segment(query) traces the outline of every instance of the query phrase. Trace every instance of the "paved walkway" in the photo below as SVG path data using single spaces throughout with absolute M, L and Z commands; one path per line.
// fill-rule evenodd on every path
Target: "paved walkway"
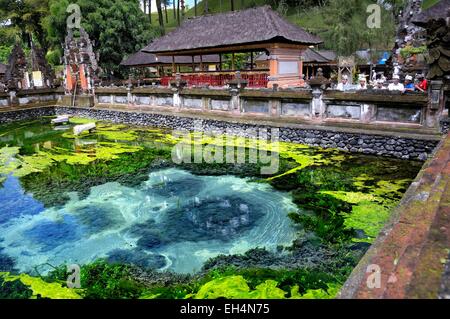
M 450 133 L 442 140 L 433 158 L 427 162 L 405 195 L 401 203 L 394 212 L 392 219 L 352 273 L 340 293 L 340 298 L 450 298 L 450 264 L 449 260 L 450 244 Z M 370 265 L 378 273 L 366 272 Z M 375 282 L 379 273 L 379 285 Z

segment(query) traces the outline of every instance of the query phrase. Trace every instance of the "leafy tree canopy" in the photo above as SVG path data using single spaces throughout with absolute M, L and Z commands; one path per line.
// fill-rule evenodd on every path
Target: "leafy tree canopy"
M 322 9 L 322 14 L 325 24 L 329 28 L 320 34 L 324 41 L 324 45 L 329 48 L 336 50 L 338 54 L 347 55 L 353 54 L 356 50 L 364 48 L 375 49 L 385 49 L 393 46 L 394 30 L 395 26 L 393 16 L 398 5 L 398 1 L 385 1 L 386 6 L 380 6 L 381 10 L 381 15 L 380 28 L 369 28 L 367 24 L 367 19 L 371 13 L 366 12 L 368 5 L 376 3 L 376 1 L 366 0 L 329 0 L 328 5 Z
M 99 56 L 99 64 L 104 71 L 109 73 L 113 71 L 116 76 L 119 71 L 119 65 L 124 57 L 137 51 L 147 44 L 150 40 L 158 35 L 158 28 L 150 26 L 146 16 L 139 7 L 139 2 L 136 0 L 98 0 L 94 1 L 88 0 L 49 0 L 49 14 L 44 20 L 43 24 L 47 33 L 47 39 L 54 48 L 60 47 L 66 35 L 66 20 L 70 13 L 66 13 L 66 9 L 69 3 L 75 3 L 79 5 L 81 10 L 81 25 L 86 30 L 94 44 L 94 50 Z

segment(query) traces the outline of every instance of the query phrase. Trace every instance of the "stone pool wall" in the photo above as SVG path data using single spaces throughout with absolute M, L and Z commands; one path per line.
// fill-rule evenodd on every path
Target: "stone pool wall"
M 374 243 L 355 268 L 340 292 L 339 298 L 378 299 L 423 299 L 450 298 L 450 257 L 448 248 L 450 247 L 450 134 L 445 137 L 437 148 L 432 158 L 428 160 L 411 185 L 398 206 L 394 211 L 391 218 Z M 377 284 L 375 278 L 379 279 Z
M 55 111 L 54 107 L 42 107 L 38 108 L 24 109 L 14 110 L 10 110 L 6 112 L 0 112 L 0 124 L 2 124 L 16 121 L 31 120 L 39 118 L 45 116 L 51 116 L 55 115 Z
M 345 151 L 406 159 L 412 159 L 425 160 L 438 144 L 438 140 L 416 139 L 381 135 L 340 132 L 321 129 L 302 129 L 291 127 L 279 127 L 279 140 L 327 148 L 337 148 Z M 268 136 L 270 137 L 270 129 L 277 126 L 260 125 L 221 120 L 217 120 L 142 112 L 137 112 L 101 109 L 92 109 L 57 107 L 56 114 L 69 114 L 121 123 L 136 125 L 192 130 L 199 128 L 203 131 L 222 131 L 229 130 L 233 134 L 247 136 L 245 129 L 268 129 Z M 197 127 L 195 123 L 200 123 L 201 127 Z
M 438 143 L 437 139 L 423 138 L 409 138 L 400 136 L 351 132 L 347 132 L 333 128 L 308 129 L 277 125 L 261 125 L 229 120 L 202 119 L 194 116 L 190 117 L 186 116 L 134 111 L 100 109 L 96 108 L 75 108 L 59 106 L 55 107 L 44 107 L 2 112 L 0 116 L 0 123 L 5 123 L 22 120 L 29 120 L 45 116 L 49 116 L 57 114 L 68 114 L 127 124 L 167 128 L 177 130 L 189 130 L 200 129 L 204 131 L 231 131 L 233 135 L 248 136 L 246 129 L 267 129 L 269 139 L 271 135 L 271 128 L 278 128 L 280 141 L 298 143 L 326 148 L 335 148 L 345 151 L 406 159 L 426 160 Z

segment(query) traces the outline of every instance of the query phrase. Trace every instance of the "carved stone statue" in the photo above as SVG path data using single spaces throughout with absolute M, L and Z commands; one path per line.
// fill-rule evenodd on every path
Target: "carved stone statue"
M 94 53 L 92 43 L 90 40 L 88 35 L 83 28 L 80 28 L 79 33 L 80 33 L 79 37 L 75 37 L 73 33 L 73 29 L 68 29 L 68 34 L 65 39 L 64 52 L 65 76 L 65 88 L 66 94 L 93 94 L 93 89 L 94 79 L 96 78 L 98 70 L 97 60 Z
M 16 44 L 13 49 L 9 57 L 8 64 L 6 71 L 5 76 L 6 85 L 9 90 L 17 90 L 21 89 L 28 88 L 29 84 L 28 78 L 26 78 L 27 70 L 27 63 L 26 59 L 25 54 L 20 44 Z

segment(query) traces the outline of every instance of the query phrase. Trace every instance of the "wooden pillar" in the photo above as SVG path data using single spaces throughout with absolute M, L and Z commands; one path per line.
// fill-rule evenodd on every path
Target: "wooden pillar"
M 192 55 L 192 72 L 195 72 L 195 64 L 194 55 Z
M 175 73 L 176 73 L 175 58 L 176 57 L 172 56 L 172 72 Z
M 302 78 L 303 72 L 303 56 L 300 56 L 299 63 L 299 74 L 300 78 Z
M 203 66 L 202 55 L 200 55 L 200 71 L 203 72 Z
M 222 55 L 223 54 L 219 53 L 219 70 L 222 71 Z
M 250 52 L 251 60 L 251 65 L 250 69 L 253 70 L 253 66 L 254 62 L 253 57 L 253 52 L 254 51 Z

